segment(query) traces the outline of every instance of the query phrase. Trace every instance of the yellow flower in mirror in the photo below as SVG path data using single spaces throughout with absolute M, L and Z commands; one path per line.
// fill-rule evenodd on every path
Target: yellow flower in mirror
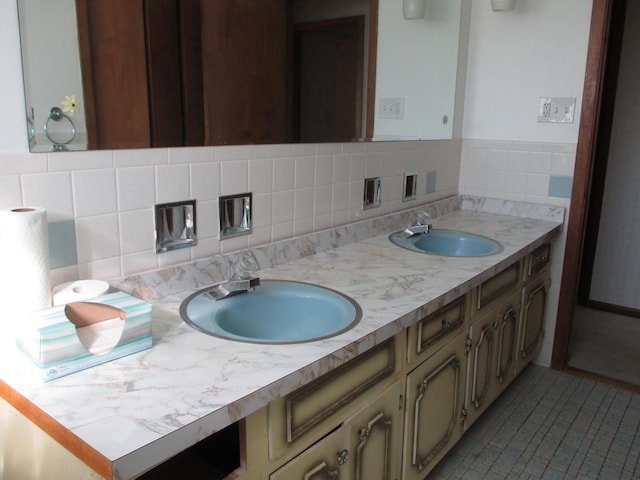
M 70 115 L 74 115 L 78 108 L 78 104 L 77 100 L 76 95 L 69 95 L 64 98 L 61 104 L 62 111 L 66 114 Z

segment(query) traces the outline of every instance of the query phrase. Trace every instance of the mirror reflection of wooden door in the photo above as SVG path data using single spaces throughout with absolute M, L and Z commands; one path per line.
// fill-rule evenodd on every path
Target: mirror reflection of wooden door
M 362 137 L 363 56 L 364 46 L 364 16 L 359 16 L 300 24 L 295 26 L 294 65 L 294 116 L 293 129 L 295 142 L 348 141 Z
M 144 21 L 142 5 L 144 0 L 76 0 L 80 52 L 83 75 L 83 87 L 89 149 L 133 148 L 150 147 L 150 140 L 146 65 L 144 32 L 141 27 Z
M 203 145 L 287 143 L 286 113 L 287 52 L 287 0 L 109 0 L 76 0 L 88 131 L 90 148 L 128 148 Z

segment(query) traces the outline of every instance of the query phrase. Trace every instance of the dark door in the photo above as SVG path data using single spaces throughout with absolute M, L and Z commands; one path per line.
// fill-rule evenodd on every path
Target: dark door
M 326 21 L 301 24 L 295 26 L 294 66 L 295 73 L 294 86 L 295 92 L 293 129 L 295 142 L 349 141 L 361 137 L 362 111 L 364 32 L 364 16 L 359 16 Z

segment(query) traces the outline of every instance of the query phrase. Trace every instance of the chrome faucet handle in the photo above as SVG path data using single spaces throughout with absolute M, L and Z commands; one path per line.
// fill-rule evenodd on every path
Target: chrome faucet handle
M 413 223 L 416 225 L 427 225 L 431 222 L 432 218 L 430 214 L 425 211 L 421 211 L 417 213 L 415 222 Z
M 248 279 L 256 276 L 256 273 L 259 269 L 258 264 L 252 256 L 248 255 L 242 255 L 239 260 L 238 265 L 238 278 L 243 279 Z

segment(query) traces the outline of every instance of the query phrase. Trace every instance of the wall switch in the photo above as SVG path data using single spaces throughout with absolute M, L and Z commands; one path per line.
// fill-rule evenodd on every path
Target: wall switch
M 538 119 L 538 123 L 573 123 L 576 99 L 575 97 L 541 97 L 539 102 Z
M 400 119 L 404 118 L 404 97 L 394 97 L 392 98 L 379 98 L 379 118 L 384 119 Z

